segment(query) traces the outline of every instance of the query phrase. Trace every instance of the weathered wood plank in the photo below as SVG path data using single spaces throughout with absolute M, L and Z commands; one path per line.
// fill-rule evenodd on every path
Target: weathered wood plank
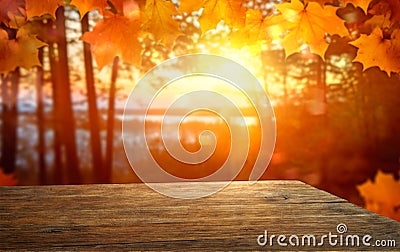
M 287 236 L 294 235 L 301 236 L 311 234 L 318 238 L 329 233 L 340 235 L 335 228 L 341 223 L 347 224 L 348 231 L 342 235 L 371 235 L 374 239 L 395 240 L 397 247 L 386 247 L 385 250 L 400 250 L 400 223 L 372 213 L 353 205 L 342 199 L 297 181 L 263 181 L 250 186 L 247 182 L 234 182 L 218 193 L 201 199 L 190 200 L 169 198 L 153 191 L 143 184 L 58 186 L 22 187 L 0 187 L 0 250 L 30 249 L 35 250 L 100 250 L 123 249 L 135 250 L 140 249 L 211 249 L 222 250 L 299 249 L 336 250 L 351 249 L 376 250 L 376 247 L 362 247 L 331 246 L 327 239 L 322 246 L 279 247 L 275 238 L 273 246 L 268 244 L 264 247 L 258 246 L 257 237 L 267 230 L 269 234 Z M 166 186 L 180 186 L 184 190 L 192 190 L 194 184 L 182 183 L 180 184 L 166 184 Z

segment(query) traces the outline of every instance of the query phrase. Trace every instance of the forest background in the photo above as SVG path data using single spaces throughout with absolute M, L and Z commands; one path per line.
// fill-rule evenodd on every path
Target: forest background
M 400 104 L 400 2 L 396 0 L 245 0 L 241 1 L 229 0 L 174 1 L 156 0 L 42 0 L 0 0 L 1 145 L 0 174 L 0 185 L 26 185 L 140 182 L 126 161 L 121 138 L 121 121 L 124 103 L 135 82 L 150 68 L 169 58 L 190 53 L 212 53 L 228 57 L 244 65 L 260 80 L 269 96 L 275 111 L 277 123 L 277 144 L 271 163 L 262 179 L 297 179 L 332 193 L 375 212 L 400 220 L 400 115 L 398 111 Z M 238 176 L 238 180 L 247 180 L 254 157 L 250 155 L 248 164 Z M 187 149 L 199 147 L 196 141 L 187 140 Z M 163 157 L 165 150 L 156 142 L 153 147 Z M 192 125 L 190 135 L 198 130 Z

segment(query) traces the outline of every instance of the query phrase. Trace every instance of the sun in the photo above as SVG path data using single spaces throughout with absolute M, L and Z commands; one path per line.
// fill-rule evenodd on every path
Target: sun
M 240 108 L 246 107 L 250 107 L 251 103 L 245 94 L 227 81 L 215 76 L 199 75 L 189 75 L 171 82 L 164 86 L 163 90 L 158 93 L 157 97 L 154 98 L 151 108 L 167 108 L 173 104 L 180 97 L 198 91 L 206 91 L 223 95 L 227 99 Z M 196 100 L 195 96 L 190 102 L 206 105 L 217 105 L 219 104 L 212 104 L 219 101 L 205 100 L 201 97 Z

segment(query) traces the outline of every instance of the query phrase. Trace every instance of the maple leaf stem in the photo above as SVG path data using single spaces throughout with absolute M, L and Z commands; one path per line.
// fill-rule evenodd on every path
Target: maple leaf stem
M 110 10 L 113 14 L 117 14 L 118 12 L 118 11 L 114 5 L 110 0 L 107 0 L 107 4 L 110 6 Z

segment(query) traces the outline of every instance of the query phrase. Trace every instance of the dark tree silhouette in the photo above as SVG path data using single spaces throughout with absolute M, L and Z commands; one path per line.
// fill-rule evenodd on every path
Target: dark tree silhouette
M 98 111 L 96 93 L 94 80 L 93 73 L 93 62 L 89 44 L 83 41 L 84 47 L 84 59 L 85 69 L 86 83 L 88 102 L 89 113 L 90 136 L 91 151 L 93 172 L 94 172 L 94 178 L 96 182 L 110 182 L 106 181 L 108 176 L 103 163 L 103 158 L 101 141 L 100 136 L 99 115 Z M 82 34 L 89 31 L 89 18 L 88 14 L 85 14 L 81 22 Z
M 19 81 L 19 67 L 17 69 L 6 76 L 2 76 L 1 90 L 3 103 L 2 106 L 2 140 L 2 149 L 1 154 L 0 165 L 3 169 L 5 173 L 14 173 L 16 166 L 17 136 L 18 122 L 18 111 L 17 104 Z

